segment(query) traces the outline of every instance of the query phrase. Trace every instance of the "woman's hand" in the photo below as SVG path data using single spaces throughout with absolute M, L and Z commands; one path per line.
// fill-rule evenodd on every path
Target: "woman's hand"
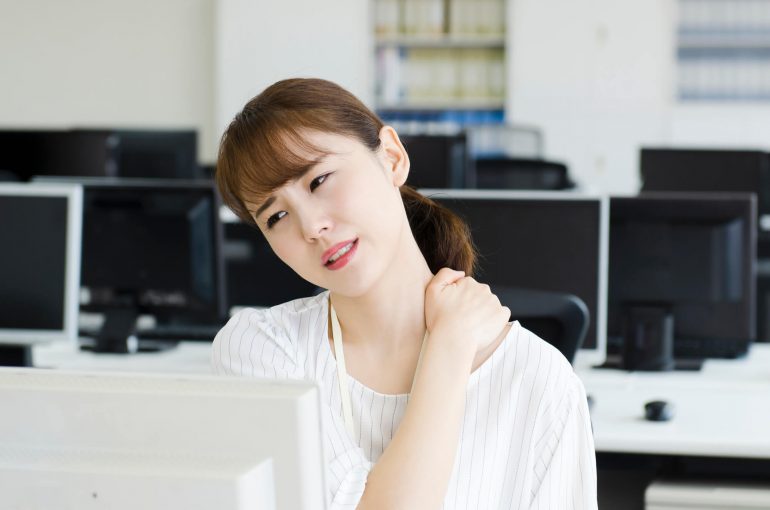
M 443 268 L 433 278 L 426 289 L 425 302 L 425 310 L 426 326 L 431 337 L 439 337 L 463 345 L 470 343 L 475 347 L 474 352 L 482 351 L 496 340 L 510 319 L 511 313 L 490 290 L 488 285 L 479 283 L 471 277 L 466 277 L 464 272 Z

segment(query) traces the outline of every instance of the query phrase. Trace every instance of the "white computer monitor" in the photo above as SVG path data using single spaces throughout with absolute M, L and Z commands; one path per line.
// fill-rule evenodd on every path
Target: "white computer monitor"
M 0 183 L 0 279 L 0 342 L 6 349 L 10 346 L 24 346 L 55 341 L 75 342 L 77 338 L 82 212 L 82 191 L 79 185 L 52 185 Z
M 438 189 L 421 189 L 420 192 L 455 211 L 469 223 L 474 242 L 480 254 L 478 278 L 486 283 L 573 294 L 585 302 L 590 314 L 590 322 L 586 336 L 573 361 L 574 366 L 601 365 L 606 359 L 606 335 L 609 229 L 609 202 L 607 197 L 571 192 Z
M 0 369 L 0 490 L 0 508 L 108 508 L 112 510 L 222 509 L 281 509 L 304 510 L 327 508 L 320 410 L 320 393 L 313 383 L 298 381 L 279 381 L 203 376 L 81 372 L 4 367 Z

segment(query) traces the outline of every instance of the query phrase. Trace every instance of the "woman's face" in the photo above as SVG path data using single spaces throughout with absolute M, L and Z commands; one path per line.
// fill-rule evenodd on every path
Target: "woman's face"
M 314 132 L 306 134 L 307 141 L 328 153 L 306 174 L 276 190 L 263 203 L 247 203 L 249 210 L 254 212 L 256 221 L 277 256 L 302 277 L 316 285 L 350 297 L 359 296 L 386 274 L 399 249 L 411 233 L 398 188 L 405 182 L 409 167 L 408 158 L 393 128 L 386 127 L 380 132 L 381 146 L 375 154 L 356 139 L 339 135 Z

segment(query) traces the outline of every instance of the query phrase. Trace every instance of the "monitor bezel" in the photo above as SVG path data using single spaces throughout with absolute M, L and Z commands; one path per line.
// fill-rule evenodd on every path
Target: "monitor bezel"
M 0 183 L 0 196 L 58 197 L 67 199 L 65 282 L 65 291 L 62 314 L 64 319 L 62 328 L 57 330 L 0 328 L 0 345 L 32 345 L 58 342 L 76 344 L 78 339 L 78 325 L 80 270 L 82 235 L 82 211 L 83 197 L 82 186 L 75 184 L 32 183 L 20 184 Z
M 157 469 L 161 475 L 213 485 L 235 495 L 246 471 L 272 458 L 272 495 L 278 508 L 328 508 L 328 498 L 321 395 L 317 382 L 302 380 L 278 380 L 225 377 L 221 375 L 153 373 L 103 373 L 68 369 L 50 370 L 0 367 L 0 403 L 9 413 L 0 426 L 9 447 L 0 452 L 0 464 L 12 473 L 35 473 L 40 470 L 50 473 L 56 481 L 77 482 L 83 480 L 66 476 L 74 471 L 99 475 L 89 481 L 93 487 L 130 489 L 141 483 L 132 473 Z M 135 499 L 154 508 L 168 508 L 168 498 L 144 491 Z M 260 431 L 250 442 L 242 440 L 255 430 Z M 201 477 L 199 466 L 212 466 Z M 57 420 L 39 419 L 43 416 L 58 416 Z M 254 494 L 252 486 L 246 494 Z
M 32 182 L 48 184 L 57 183 L 75 183 L 82 186 L 84 195 L 88 188 L 99 189 L 129 188 L 142 189 L 169 189 L 192 188 L 212 190 L 213 206 L 213 222 L 214 248 L 217 258 L 215 263 L 216 289 L 218 296 L 214 312 L 216 317 L 205 315 L 206 320 L 225 320 L 228 316 L 227 291 L 223 248 L 224 238 L 224 231 L 223 224 L 219 219 L 222 206 L 221 197 L 213 181 L 206 179 L 156 179 L 146 178 L 104 177 L 52 176 L 39 176 L 34 178 Z M 193 318 L 205 316 L 197 313 L 180 312 L 173 310 L 158 312 L 157 310 L 152 312 L 141 311 L 141 314 L 157 315 L 163 322 L 168 317 L 181 318 L 184 323 Z M 91 306 L 87 304 L 82 307 L 83 311 L 101 313 L 110 307 Z
M 721 204 L 734 212 L 746 205 L 749 213 L 746 219 L 747 225 L 742 227 L 742 231 L 747 237 L 748 252 L 743 257 L 747 257 L 749 262 L 746 274 L 742 279 L 744 284 L 748 284 L 750 292 L 746 301 L 750 317 L 749 336 L 756 342 L 759 334 L 757 323 L 757 319 L 760 313 L 757 305 L 758 291 L 756 280 L 759 268 L 756 258 L 757 242 L 758 242 L 757 231 L 758 226 L 757 217 L 759 202 L 757 193 L 742 192 L 687 191 L 644 191 L 637 194 L 616 194 L 609 197 L 610 211 L 613 201 L 623 206 L 636 202 L 653 206 L 659 203 L 663 206 L 675 204 L 680 206 L 688 202 L 698 207 L 708 204 L 715 206 Z M 607 305 L 609 314 L 609 287 L 607 288 Z M 742 259 L 742 263 L 747 261 Z
M 607 325 L 607 309 L 609 242 L 609 197 L 605 195 L 584 193 L 577 191 L 533 191 L 511 190 L 479 190 L 457 189 L 418 189 L 420 193 L 430 198 L 435 195 L 441 195 L 448 198 L 480 200 L 518 200 L 569 201 L 595 202 L 599 209 L 599 240 L 598 281 L 596 329 L 597 333 L 596 347 L 592 349 L 582 348 L 577 351 L 573 364 L 576 368 L 597 366 L 602 364 L 606 361 Z

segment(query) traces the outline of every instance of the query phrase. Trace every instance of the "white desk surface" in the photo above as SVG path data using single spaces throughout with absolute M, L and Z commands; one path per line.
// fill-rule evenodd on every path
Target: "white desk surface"
M 606 452 L 770 459 L 770 344 L 756 344 L 746 358 L 737 360 L 708 360 L 699 372 L 630 372 L 608 369 L 577 368 L 577 372 L 594 401 L 591 413 L 597 452 Z M 140 353 L 128 355 L 104 354 L 77 351 L 73 346 L 36 346 L 32 357 L 36 367 L 61 368 L 76 370 L 187 373 L 210 374 L 210 342 L 182 342 L 174 349 L 158 353 Z M 644 421 L 644 403 L 651 400 L 667 400 L 675 406 L 674 418 L 667 422 Z
M 699 372 L 631 372 L 607 369 L 579 369 L 578 373 L 594 403 L 591 414 L 594 428 L 596 451 L 604 452 L 751 458 L 770 459 L 770 344 L 756 344 L 746 358 L 735 360 L 707 360 Z M 668 422 L 652 422 L 644 420 L 644 403 L 652 400 L 666 400 L 674 405 L 674 417 Z
M 50 344 L 33 347 L 33 366 L 40 368 L 57 368 L 73 370 L 96 371 L 106 371 L 178 373 L 199 374 L 206 375 L 211 374 L 210 362 L 211 342 L 180 342 L 177 347 L 162 352 L 125 354 L 110 354 L 81 351 L 74 345 L 64 345 Z

